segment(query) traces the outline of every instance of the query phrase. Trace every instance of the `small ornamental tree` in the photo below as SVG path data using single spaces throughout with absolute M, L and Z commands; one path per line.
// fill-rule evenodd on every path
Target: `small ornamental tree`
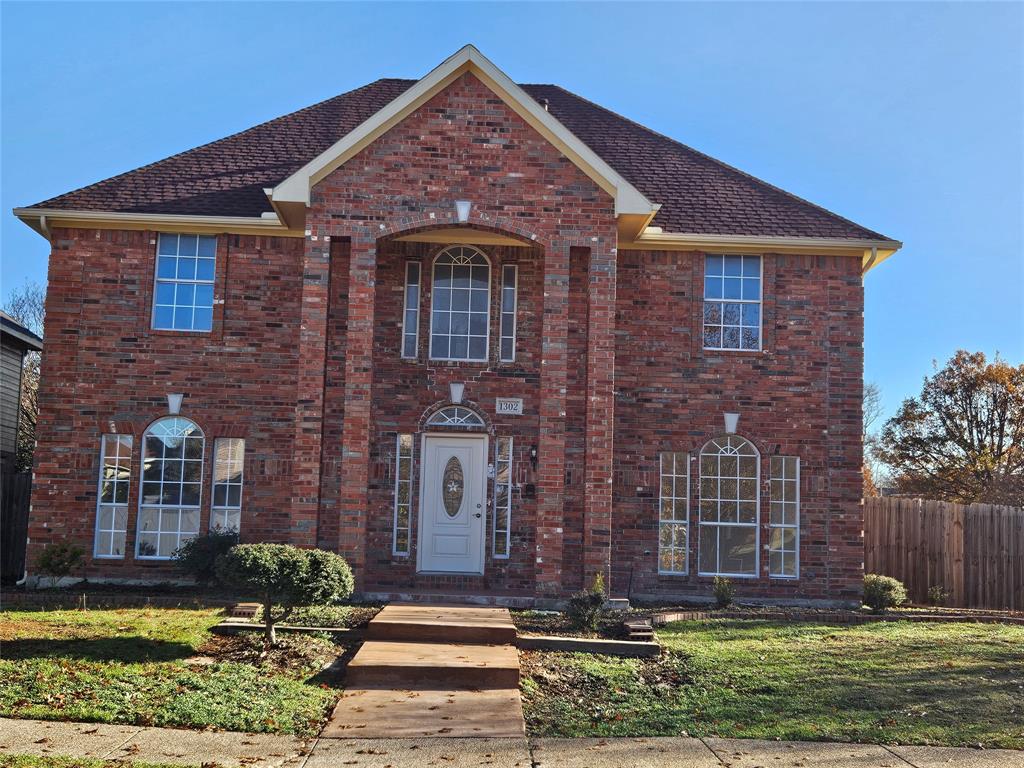
M 242 544 L 232 548 L 217 561 L 217 575 L 220 582 L 241 592 L 257 593 L 263 608 L 265 640 L 268 645 L 276 644 L 275 625 L 288 618 L 296 607 L 326 604 L 348 597 L 354 589 L 353 575 L 346 561 L 338 555 L 322 550 L 305 550 L 290 545 L 272 544 Z M 279 612 L 273 613 L 276 605 Z

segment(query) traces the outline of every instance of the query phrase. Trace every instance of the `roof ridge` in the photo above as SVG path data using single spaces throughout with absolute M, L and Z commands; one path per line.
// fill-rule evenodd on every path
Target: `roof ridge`
M 27 207 L 42 207 L 47 203 L 53 202 L 65 197 L 92 189 L 115 181 L 131 174 L 141 172 L 204 149 L 213 145 L 218 144 L 310 111 L 323 106 L 331 102 L 367 89 L 381 82 L 405 82 L 400 78 L 378 78 L 378 79 L 348 91 L 343 92 L 298 109 L 224 136 L 146 164 L 130 169 L 93 183 L 46 199 Z
M 640 123 L 592 101 L 558 84 L 551 84 L 544 87 L 553 87 L 597 109 L 638 128 L 651 135 L 674 144 L 698 157 L 742 178 L 760 185 L 783 197 L 808 206 L 838 220 L 885 240 L 891 240 L 891 238 L 847 218 L 831 210 L 777 186 L 690 146 L 672 137 L 654 130 Z

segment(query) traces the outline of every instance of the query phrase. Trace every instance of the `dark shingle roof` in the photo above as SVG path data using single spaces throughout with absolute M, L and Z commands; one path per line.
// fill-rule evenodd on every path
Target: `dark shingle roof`
M 263 189 L 282 181 L 417 82 L 403 79 L 383 79 L 228 137 L 37 204 L 32 208 L 230 216 L 257 216 L 272 209 Z M 667 232 L 767 236 L 887 239 L 880 235 L 670 139 L 554 85 L 522 85 L 523 90 L 539 102 L 547 102 L 549 112 L 653 202 L 663 204 L 653 223 Z

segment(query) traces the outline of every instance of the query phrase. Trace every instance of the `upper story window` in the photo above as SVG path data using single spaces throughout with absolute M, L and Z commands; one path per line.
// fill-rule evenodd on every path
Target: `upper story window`
M 723 350 L 760 350 L 761 344 L 762 260 L 760 256 L 716 255 L 708 254 L 705 261 L 703 343 L 704 349 Z
M 156 329 L 206 332 L 212 330 L 214 281 L 215 275 L 216 237 L 203 235 L 173 234 L 164 233 L 159 235 L 152 327 Z
M 490 263 L 482 252 L 470 246 L 450 246 L 440 253 L 435 260 L 433 270 L 430 352 L 430 359 L 486 362 L 488 358 L 490 291 Z

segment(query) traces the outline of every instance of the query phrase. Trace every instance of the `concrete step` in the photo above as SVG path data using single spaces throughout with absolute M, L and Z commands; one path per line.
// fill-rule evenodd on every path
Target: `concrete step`
M 457 688 L 441 690 L 404 688 L 400 690 L 376 689 L 346 689 L 320 737 L 325 738 L 338 738 L 495 737 L 525 737 L 525 729 L 520 694 L 518 688 L 489 690 Z
M 517 688 L 519 683 L 519 663 L 517 650 L 513 646 L 467 645 L 448 643 L 422 643 L 386 642 L 367 640 L 346 668 L 346 688 L 401 688 L 416 687 L 506 689 Z
M 507 608 L 428 605 L 390 604 L 374 617 L 367 629 L 367 640 L 407 642 L 441 642 L 487 644 L 497 645 L 515 643 L 516 631 Z

